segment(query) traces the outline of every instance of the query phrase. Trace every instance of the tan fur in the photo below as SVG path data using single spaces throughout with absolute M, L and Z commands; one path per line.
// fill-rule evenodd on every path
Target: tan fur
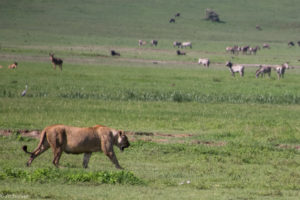
M 100 125 L 97 125 L 93 127 L 82 128 L 78 127 L 74 127 L 63 125 L 53 125 L 45 128 L 42 132 L 40 137 L 40 141 L 37 148 L 32 152 L 27 152 L 27 146 L 23 146 L 23 150 L 27 153 L 31 154 L 31 156 L 27 163 L 27 166 L 30 166 L 33 160 L 39 155 L 51 147 L 53 151 L 54 155 L 53 164 L 58 167 L 59 162 L 62 152 L 77 154 L 84 153 L 83 163 L 83 167 L 87 167 L 92 152 L 102 151 L 112 161 L 116 168 L 123 169 L 119 164 L 114 152 L 113 145 L 115 145 L 119 147 L 121 151 L 130 146 L 129 142 L 127 137 L 123 131 L 118 131 L 114 129 Z

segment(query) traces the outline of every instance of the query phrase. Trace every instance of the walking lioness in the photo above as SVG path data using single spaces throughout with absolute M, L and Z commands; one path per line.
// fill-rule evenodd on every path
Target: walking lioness
M 119 147 L 121 151 L 130 146 L 130 144 L 127 137 L 123 131 L 118 131 L 111 128 L 99 125 L 92 127 L 81 128 L 79 127 L 74 127 L 63 125 L 53 125 L 45 128 L 42 132 L 40 137 L 40 141 L 37 148 L 32 152 L 27 152 L 27 145 L 23 146 L 23 150 L 27 153 L 31 154 L 30 158 L 27 163 L 27 166 L 30 166 L 33 160 L 38 156 L 44 152 L 51 147 L 53 151 L 54 155 L 53 164 L 58 167 L 59 162 L 62 152 L 77 154 L 84 153 L 83 162 L 83 167 L 86 168 L 88 167 L 88 163 L 92 152 L 102 151 L 112 161 L 116 168 L 123 169 L 119 164 L 113 149 L 113 144 Z

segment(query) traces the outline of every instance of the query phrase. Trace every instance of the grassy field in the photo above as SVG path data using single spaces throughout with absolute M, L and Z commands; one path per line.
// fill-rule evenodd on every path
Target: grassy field
M 288 47 L 287 42 L 299 40 L 300 15 L 297 11 L 297 1 L 288 0 L 246 1 L 230 0 L 223 2 L 213 0 L 207 1 L 133 1 L 124 0 L 108 1 L 27 1 L 3 0 L 0 4 L 0 63 L 3 67 L 0 71 L 0 131 L 11 130 L 13 134 L 0 137 L 0 198 L 23 199 L 256 199 L 298 199 L 300 195 L 300 133 L 300 107 L 299 61 L 300 46 Z M 20 148 L 26 144 L 30 151 L 37 146 L 37 140 L 19 135 L 18 130 L 40 130 L 49 125 L 58 123 L 79 126 L 90 126 L 101 124 L 131 132 L 149 133 L 142 135 L 130 135 L 131 147 L 121 153 L 116 149 L 117 156 L 125 171 L 115 170 L 112 164 L 102 153 L 95 153 L 91 158 L 88 169 L 82 169 L 82 155 L 63 155 L 58 170 L 52 164 L 52 151 L 48 151 L 34 161 L 31 168 L 24 167 L 28 157 Z M 295 68 L 287 70 L 284 79 L 278 80 L 274 70 L 270 78 L 255 78 L 256 64 L 281 64 L 287 61 Z M 260 50 L 256 55 L 232 55 L 225 52 L 225 47 L 235 45 L 261 45 L 268 42 L 272 48 Z M 224 64 L 228 60 L 247 65 L 244 77 L 232 77 Z M 171 43 L 175 41 L 193 41 L 193 49 L 184 49 L 186 56 L 177 56 Z M 64 59 L 63 71 L 53 70 L 48 53 L 53 52 Z M 212 8 L 219 14 L 223 23 L 214 23 L 204 20 L 206 8 Z M 138 47 L 138 39 L 149 41 L 154 38 L 159 41 L 158 47 L 145 46 Z M 196 64 L 199 57 L 208 57 L 213 62 L 208 69 Z M 181 13 L 175 24 L 169 24 L 169 19 L 177 12 Z M 12 71 L 6 67 L 14 61 L 19 63 L 18 69 Z M 120 57 L 111 57 L 109 53 L 112 48 L 121 53 Z M 22 98 L 21 93 L 25 88 L 28 84 L 27 94 Z M 255 29 L 257 23 L 262 27 L 262 32 Z

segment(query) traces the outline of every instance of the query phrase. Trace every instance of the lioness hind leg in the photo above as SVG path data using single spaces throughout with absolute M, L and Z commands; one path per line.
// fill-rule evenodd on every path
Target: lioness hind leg
M 123 169 L 119 164 L 119 163 L 114 152 L 106 152 L 105 154 L 107 155 L 112 162 L 112 163 L 116 165 L 114 166 L 118 169 Z
M 38 149 L 32 153 L 27 163 L 28 168 L 29 167 L 35 158 L 50 148 L 49 144 L 47 143 L 45 144 L 44 144 Z
M 92 154 L 93 153 L 84 153 L 83 162 L 83 167 L 86 168 L 88 167 L 89 160 Z

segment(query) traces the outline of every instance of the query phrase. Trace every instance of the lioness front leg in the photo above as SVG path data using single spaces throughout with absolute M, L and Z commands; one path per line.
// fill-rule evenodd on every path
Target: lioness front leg
M 112 162 L 112 163 L 116 165 L 114 166 L 118 169 L 123 169 L 119 164 L 119 163 L 114 152 L 113 151 L 111 152 L 107 152 L 105 153 L 109 158 Z
M 83 167 L 86 168 L 88 167 L 89 160 L 92 154 L 93 153 L 84 153 L 83 162 Z

